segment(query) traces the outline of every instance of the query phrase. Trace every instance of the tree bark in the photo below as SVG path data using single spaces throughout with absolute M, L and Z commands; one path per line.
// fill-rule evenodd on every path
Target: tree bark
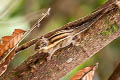
M 78 41 L 79 41 L 80 45 L 76 47 L 77 46 L 70 45 L 67 47 L 61 49 L 55 52 L 55 53 L 50 61 L 46 61 L 46 56 L 47 58 L 48 54 L 38 53 L 30 57 L 22 64 L 15 69 L 3 75 L 2 78 L 5 80 L 58 80 L 64 76 L 69 72 L 86 60 L 92 56 L 103 48 L 112 41 L 120 36 L 120 12 L 118 6 L 112 6 L 115 7 L 114 10 L 109 11 L 107 14 L 106 14 L 100 19 L 92 26 L 86 31 L 82 33 L 77 36 L 76 36 L 75 40 Z M 74 24 L 78 24 L 80 21 L 80 20 L 76 20 L 78 21 L 72 22 L 62 27 L 69 27 Z M 49 36 L 51 34 L 46 34 L 46 36 Z M 110 0 L 114 2 L 116 1 L 114 0 Z M 59 30 L 63 28 L 58 29 Z M 71 59 L 71 61 L 68 60 Z M 104 4 L 103 6 L 105 6 Z M 53 32 L 54 34 L 54 31 Z

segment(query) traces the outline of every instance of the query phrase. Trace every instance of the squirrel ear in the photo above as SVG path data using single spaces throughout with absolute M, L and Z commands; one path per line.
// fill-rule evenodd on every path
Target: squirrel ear
M 43 36 L 41 36 L 41 40 L 42 38 L 43 42 L 48 43 L 49 42 L 48 39 Z

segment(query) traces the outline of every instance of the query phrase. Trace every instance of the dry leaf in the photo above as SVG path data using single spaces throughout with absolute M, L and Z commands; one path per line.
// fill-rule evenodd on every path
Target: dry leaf
M 20 29 L 15 29 L 15 30 L 11 36 L 5 36 L 1 38 L 0 49 L 0 57 L 7 51 L 15 46 L 19 41 L 20 39 L 21 41 L 21 38 L 25 31 Z
M 0 76 L 6 71 L 9 63 L 12 59 L 15 53 L 15 50 L 13 50 L 5 59 L 5 63 L 4 61 L 1 65 L 0 63 Z
M 22 37 L 25 32 L 24 30 L 19 29 L 15 29 L 12 35 L 10 36 L 5 36 L 1 38 L 0 45 L 0 76 L 5 72 L 11 59 L 12 59 L 15 54 L 15 49 L 13 49 L 17 44 L 22 38 Z M 9 53 L 9 52 L 12 48 L 13 50 Z
M 96 70 L 98 64 L 96 64 L 96 65 L 84 68 L 75 74 L 70 80 L 93 80 L 95 70 Z

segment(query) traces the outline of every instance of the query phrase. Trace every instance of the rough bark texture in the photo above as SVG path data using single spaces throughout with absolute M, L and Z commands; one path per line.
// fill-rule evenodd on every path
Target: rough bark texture
M 108 80 L 120 80 L 120 62 L 118 65 Z
M 99 20 L 90 28 L 86 31 L 82 33 L 75 38 L 75 40 L 80 42 L 80 45 L 76 47 L 76 46 L 71 45 L 60 50 L 56 51 L 52 58 L 52 60 L 48 61 L 46 61 L 47 54 L 40 54 L 38 53 L 30 57 L 22 64 L 15 69 L 7 73 L 2 76 L 4 80 L 58 80 L 64 76 L 73 69 L 77 66 L 81 64 L 84 61 L 89 58 L 93 55 L 99 51 L 108 44 L 112 41 L 120 36 L 120 12 L 117 6 L 115 9 L 110 11 L 110 12 L 106 14 Z M 71 62 L 67 61 L 69 60 L 70 57 L 72 60 Z M 67 25 L 65 26 L 70 26 L 68 25 Z

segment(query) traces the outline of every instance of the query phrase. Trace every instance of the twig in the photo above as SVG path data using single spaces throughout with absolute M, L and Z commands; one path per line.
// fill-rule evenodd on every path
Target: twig
M 27 36 L 37 27 L 40 27 L 40 23 L 48 14 L 49 16 L 50 8 L 49 8 L 45 14 L 44 12 L 43 15 L 40 19 L 39 19 L 35 25 L 33 25 L 33 27 L 26 32 L 23 36 L 21 40 L 14 46 L 15 47 L 11 49 L 8 54 L 9 54 L 22 42 L 26 37 Z M 26 46 L 26 45 L 25 44 L 25 46 Z

